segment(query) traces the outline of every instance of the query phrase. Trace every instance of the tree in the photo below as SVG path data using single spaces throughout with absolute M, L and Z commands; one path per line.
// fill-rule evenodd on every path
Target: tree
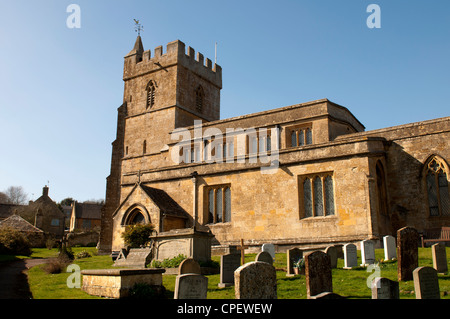
M 71 205 L 75 200 L 73 198 L 69 197 L 67 198 L 66 198 L 62 200 L 61 199 L 60 205 L 63 206 L 71 206 Z
M 25 192 L 22 186 L 10 186 L 4 193 L 8 199 L 6 203 L 20 205 L 26 204 L 28 200 L 28 196 Z
M 8 197 L 5 193 L 1 192 L 0 193 L 0 204 L 7 204 L 9 202 L 9 198 Z

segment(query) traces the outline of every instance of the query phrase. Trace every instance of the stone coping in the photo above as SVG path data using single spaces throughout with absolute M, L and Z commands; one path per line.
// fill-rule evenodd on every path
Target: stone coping
M 82 270 L 81 273 L 83 275 L 109 276 L 126 276 L 152 274 L 161 274 L 167 271 L 163 268 L 125 268 L 123 269 L 98 269 Z

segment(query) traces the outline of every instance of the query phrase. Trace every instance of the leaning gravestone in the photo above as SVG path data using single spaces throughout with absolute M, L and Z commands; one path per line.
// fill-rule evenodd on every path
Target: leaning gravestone
M 325 253 L 330 257 L 331 268 L 337 268 L 337 251 L 336 247 L 332 246 L 329 246 L 325 249 Z
M 255 261 L 256 262 L 251 262 L 239 267 L 234 273 L 235 279 L 235 299 L 277 299 L 277 289 L 276 272 L 274 267 L 268 263 Z
M 263 244 L 262 247 L 262 251 L 264 252 L 268 252 L 271 256 L 274 261 L 275 257 L 275 245 L 271 244 Z
M 222 288 L 234 285 L 234 272 L 240 265 L 240 255 L 238 254 L 228 254 L 226 255 L 222 255 L 221 257 L 220 270 L 220 283 L 217 285 L 221 288 Z
M 373 241 L 369 240 L 365 240 L 361 241 L 361 252 L 362 266 L 373 264 L 375 263 L 375 254 L 374 245 Z
M 397 240 L 398 260 L 397 264 L 398 272 L 398 281 L 407 281 L 413 279 L 412 273 L 418 266 L 418 245 L 419 235 L 416 229 L 411 227 L 405 227 L 397 230 Z
M 123 251 L 119 254 L 119 256 L 113 265 L 119 267 L 134 268 L 145 268 L 147 264 L 149 264 L 151 260 L 151 248 L 131 248 L 126 256 Z
M 439 273 L 445 273 L 448 271 L 447 260 L 446 251 L 446 247 L 442 244 L 438 243 L 433 245 L 432 246 L 432 252 L 433 268 Z
M 343 248 L 344 252 L 344 269 L 350 269 L 357 266 L 357 249 L 356 245 L 350 243 L 343 246 L 345 247 Z
M 182 275 L 178 275 L 176 278 L 174 297 L 174 299 L 207 299 L 208 278 L 204 276 L 197 274 L 184 274 Z
M 295 248 L 287 250 L 287 272 L 286 276 L 293 276 L 294 274 L 294 263 L 298 262 L 299 259 L 303 257 L 303 251 L 298 248 Z
M 273 259 L 269 252 L 263 251 L 259 253 L 258 253 L 255 259 L 255 261 L 265 262 L 270 264 L 273 265 Z
M 396 245 L 395 238 L 392 236 L 388 235 L 383 237 L 384 250 L 385 260 L 392 260 L 392 259 L 397 257 L 396 250 Z
M 187 258 L 181 262 L 179 266 L 179 275 L 186 274 L 201 274 L 201 268 L 198 262 L 196 261 L 192 258 Z
M 380 277 L 378 277 L 373 280 L 372 285 L 372 299 L 399 299 L 399 283 L 395 281 L 390 280 L 386 278 Z
M 417 267 L 413 272 L 414 285 L 416 297 L 416 299 L 440 299 L 439 285 L 437 273 L 435 269 L 431 267 Z
M 306 278 L 307 298 L 309 299 L 313 296 L 317 295 L 324 292 L 332 292 L 332 275 L 330 257 L 325 253 L 321 251 L 315 251 L 305 256 L 305 274 Z

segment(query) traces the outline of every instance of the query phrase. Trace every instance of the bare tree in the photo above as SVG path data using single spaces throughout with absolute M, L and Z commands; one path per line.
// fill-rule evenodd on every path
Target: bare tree
M 19 205 L 22 204 L 26 204 L 28 199 L 28 195 L 25 192 L 22 186 L 10 186 L 4 193 L 8 199 L 7 203 Z
M 1 192 L 0 193 L 0 204 L 7 204 L 9 202 L 9 198 L 8 197 L 5 193 Z

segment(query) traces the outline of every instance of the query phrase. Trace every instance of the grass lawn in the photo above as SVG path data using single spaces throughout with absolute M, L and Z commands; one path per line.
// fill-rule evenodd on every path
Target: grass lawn
M 343 260 L 338 258 L 338 268 L 332 270 L 333 278 L 333 292 L 351 299 L 371 299 L 371 291 L 367 286 L 367 278 L 378 276 L 383 277 L 397 281 L 397 262 L 380 263 L 379 274 L 374 271 L 369 272 L 364 268 L 348 270 L 343 270 Z M 76 299 L 99 298 L 85 293 L 78 288 L 68 288 L 66 282 L 70 273 L 47 274 L 40 265 L 33 268 L 29 271 L 29 280 L 30 288 L 35 299 Z M 277 270 L 277 290 L 279 299 L 306 299 L 305 275 L 291 277 L 286 277 L 286 272 L 281 269 L 286 269 L 286 254 L 281 253 L 276 255 L 274 265 Z M 74 260 L 75 264 L 79 265 L 81 269 L 98 269 L 113 268 L 110 256 L 94 256 L 95 248 L 72 248 L 74 253 L 84 250 L 91 252 L 92 257 Z M 208 299 L 234 299 L 234 286 L 225 288 L 217 288 L 220 280 L 220 275 L 208 275 Z M 450 299 L 450 272 L 443 275 L 438 275 L 441 294 L 441 299 Z M 415 299 L 413 280 L 405 282 L 400 282 L 400 299 Z M 176 275 L 163 275 L 163 284 L 166 289 L 167 298 L 173 298 Z M 419 248 L 419 266 L 432 266 L 431 248 Z M 34 249 L 31 257 L 39 257 L 44 258 L 57 256 L 57 250 L 39 249 Z M 376 249 L 376 259 L 381 260 L 384 256 L 383 249 Z M 246 254 L 246 262 L 254 261 L 256 254 Z M 213 256 L 213 260 L 220 261 L 220 256 Z M 447 248 L 447 256 L 450 256 L 450 248 Z M 360 262 L 360 251 L 358 251 L 358 257 Z

